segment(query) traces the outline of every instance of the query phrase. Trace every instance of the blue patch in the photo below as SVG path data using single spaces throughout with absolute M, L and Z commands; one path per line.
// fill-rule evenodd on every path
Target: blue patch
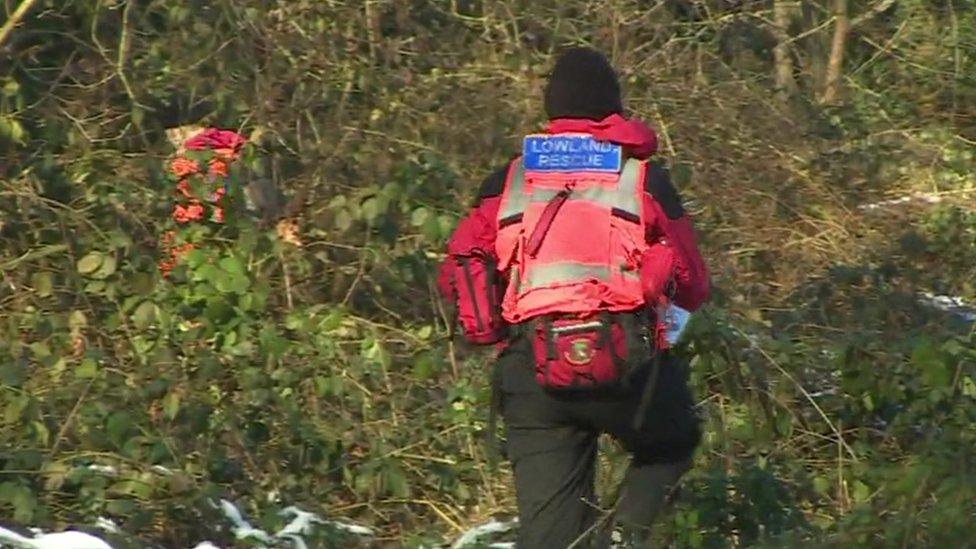
M 523 163 L 525 171 L 550 172 L 589 172 L 620 173 L 622 166 L 622 146 L 613 143 L 597 141 L 592 136 L 528 135 L 523 140 Z

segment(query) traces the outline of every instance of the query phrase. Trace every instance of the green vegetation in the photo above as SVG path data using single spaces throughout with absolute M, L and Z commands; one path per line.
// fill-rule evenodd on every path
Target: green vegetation
M 960 547 L 973 545 L 976 510 L 976 339 L 972 322 L 919 301 L 924 292 L 976 301 L 976 3 L 972 0 L 581 1 L 375 0 L 369 2 L 21 0 L 28 8 L 0 43 L 0 523 L 55 528 L 110 517 L 135 539 L 181 548 L 205 539 L 232 547 L 232 534 L 213 531 L 214 499 L 236 500 L 252 522 L 274 532 L 287 521 L 276 513 L 287 504 L 374 527 L 390 546 L 436 544 L 489 517 L 515 510 L 507 468 L 490 469 L 484 447 L 490 355 L 452 343 L 431 275 L 443 242 L 482 178 L 515 151 L 520 137 L 541 123 L 541 90 L 554 50 L 563 44 L 584 43 L 606 50 L 619 68 L 630 109 L 659 129 L 664 155 L 695 219 L 716 285 L 714 300 L 693 322 L 686 346 L 708 433 L 675 513 L 661 527 L 661 538 L 678 547 Z M 174 181 L 164 171 L 172 148 L 163 130 L 190 123 L 236 128 L 253 138 L 231 175 L 232 195 L 256 172 L 305 202 L 298 218 L 302 247 L 281 242 L 273 229 L 242 214 L 180 233 L 198 247 L 167 280 L 158 275 L 158 238 L 170 228 Z M 608 441 L 604 477 L 618 475 L 623 457 Z M 350 543 L 328 532 L 318 545 Z M 919 193 L 919 200 L 864 206 Z

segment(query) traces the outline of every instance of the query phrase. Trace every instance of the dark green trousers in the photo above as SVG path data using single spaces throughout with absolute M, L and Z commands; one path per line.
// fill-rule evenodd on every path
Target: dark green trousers
M 506 440 L 505 449 L 514 471 L 520 524 L 517 549 L 556 549 L 606 546 L 610 530 L 595 500 L 595 476 L 598 436 L 608 432 L 632 454 L 632 462 L 620 488 L 613 521 L 634 529 L 649 529 L 670 491 L 690 465 L 690 458 L 700 440 L 700 424 L 688 386 L 686 366 L 669 354 L 662 355 L 658 381 L 640 431 L 633 429 L 633 422 L 650 369 L 648 364 L 636 371 L 630 389 L 589 394 L 557 395 L 546 392 L 535 383 L 531 351 L 525 341 L 516 341 L 500 355 L 497 367 L 501 413 L 505 423 Z

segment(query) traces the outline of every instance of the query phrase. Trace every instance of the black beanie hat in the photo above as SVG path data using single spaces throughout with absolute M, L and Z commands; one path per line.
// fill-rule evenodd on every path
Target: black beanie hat
M 548 81 L 545 91 L 544 104 L 547 115 L 550 120 L 560 118 L 581 118 L 600 120 L 612 114 L 623 114 L 623 109 L 620 88 L 615 72 L 604 55 L 593 49 L 578 47 L 564 51 L 557 60 Z

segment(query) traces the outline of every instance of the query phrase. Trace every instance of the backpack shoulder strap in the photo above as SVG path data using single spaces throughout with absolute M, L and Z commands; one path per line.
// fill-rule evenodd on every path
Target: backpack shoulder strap
M 499 209 L 498 218 L 498 224 L 499 228 L 520 222 L 524 212 L 528 205 L 528 198 L 525 192 L 525 172 L 522 157 L 520 156 L 512 160 L 508 167 L 502 193 L 502 202 Z

